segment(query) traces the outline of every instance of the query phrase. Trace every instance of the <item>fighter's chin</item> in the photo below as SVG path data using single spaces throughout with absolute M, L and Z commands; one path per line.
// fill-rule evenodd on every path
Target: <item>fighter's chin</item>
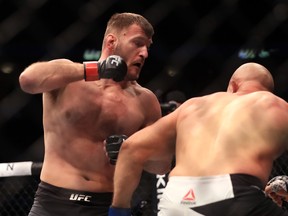
M 140 73 L 141 69 L 140 68 L 132 67 L 134 68 L 129 68 L 129 72 L 127 73 L 129 73 L 129 77 L 131 80 L 135 80 L 139 78 Z
M 133 74 L 132 76 L 132 74 L 128 76 L 127 79 L 129 81 L 134 81 L 138 80 L 139 76 L 140 75 L 135 75 Z

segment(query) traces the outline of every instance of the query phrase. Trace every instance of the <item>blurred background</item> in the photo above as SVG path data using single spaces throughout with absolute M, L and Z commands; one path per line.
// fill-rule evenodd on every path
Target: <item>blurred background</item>
M 23 160 L 42 161 L 43 153 L 42 102 L 41 95 L 29 95 L 21 91 L 19 87 L 18 78 L 23 69 L 32 63 L 38 61 L 50 60 L 56 58 L 68 58 L 74 61 L 97 60 L 100 53 L 103 36 L 107 21 L 114 12 L 135 12 L 144 15 L 153 25 L 155 30 L 154 41 L 139 80 L 140 84 L 152 90 L 157 96 L 161 103 L 165 103 L 176 98 L 181 102 L 191 97 L 199 96 L 217 91 L 225 91 L 229 79 L 234 70 L 243 63 L 252 61 L 260 63 L 267 67 L 274 77 L 276 86 L 275 94 L 287 100 L 288 96 L 288 0 L 282 0 L 183 0 L 85 0 L 0 0 L 0 134 L 0 162 L 25 161 Z

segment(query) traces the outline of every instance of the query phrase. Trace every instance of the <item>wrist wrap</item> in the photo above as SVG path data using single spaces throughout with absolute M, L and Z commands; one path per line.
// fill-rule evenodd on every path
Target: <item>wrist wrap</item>
M 108 216 L 131 216 L 131 209 L 129 208 L 121 208 L 111 207 L 109 208 L 109 212 Z
M 89 61 L 87 62 L 83 62 L 84 68 L 84 80 L 87 81 L 92 81 L 99 80 L 98 62 L 94 61 Z

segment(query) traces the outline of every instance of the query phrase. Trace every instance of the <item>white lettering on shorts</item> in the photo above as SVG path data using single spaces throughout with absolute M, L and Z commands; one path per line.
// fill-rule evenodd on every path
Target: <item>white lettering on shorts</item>
M 71 194 L 69 200 L 78 201 L 92 202 L 91 201 L 91 196 L 80 194 Z
M 157 182 L 156 183 L 157 199 L 157 201 L 158 203 L 161 198 L 165 189 L 167 183 L 165 177 L 166 179 L 166 175 L 156 175 Z

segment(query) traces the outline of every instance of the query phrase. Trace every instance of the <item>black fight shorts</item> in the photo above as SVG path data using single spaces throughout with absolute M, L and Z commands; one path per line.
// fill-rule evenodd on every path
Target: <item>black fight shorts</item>
M 210 216 L 288 216 L 288 212 L 287 212 L 276 205 L 271 199 L 267 197 L 263 191 L 263 186 L 260 180 L 254 176 L 243 174 L 222 175 L 199 177 L 171 176 L 158 205 L 159 211 L 158 216 Z
M 94 193 L 75 190 L 66 189 L 54 186 L 47 183 L 41 181 L 36 192 L 35 198 L 32 207 L 28 216 L 89 216 L 93 215 L 98 216 L 108 216 L 108 210 L 111 204 L 113 194 L 109 192 L 110 193 Z

